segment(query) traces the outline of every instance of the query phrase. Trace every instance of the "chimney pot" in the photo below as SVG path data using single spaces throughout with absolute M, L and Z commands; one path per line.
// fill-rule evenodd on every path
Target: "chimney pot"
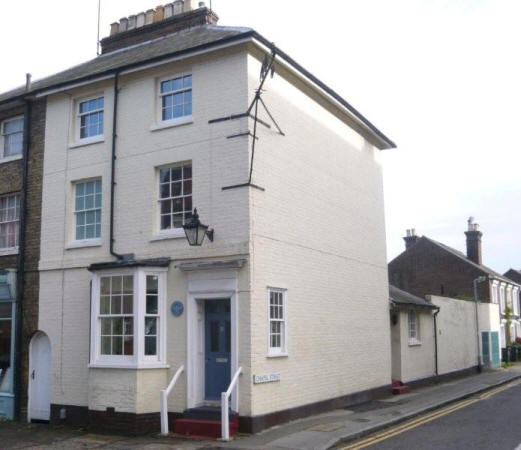
M 31 90 L 32 84 L 32 77 L 31 73 L 26 73 L 26 90 L 27 92 Z
M 172 3 L 173 11 L 173 15 L 177 15 L 183 13 L 184 11 L 185 2 L 182 0 L 176 0 Z
M 161 5 L 156 7 L 154 17 L 154 22 L 158 22 L 164 19 L 164 7 Z
M 416 232 L 414 228 L 412 229 L 407 229 L 406 231 L 406 235 L 404 238 L 406 250 L 407 250 L 413 245 L 420 239 L 416 234 Z
M 130 30 L 136 28 L 136 15 L 130 15 L 128 18 L 128 30 Z
M 174 8 L 173 3 L 169 3 L 164 5 L 164 18 L 166 19 L 170 17 L 174 14 L 173 11 Z
M 146 11 L 145 18 L 145 24 L 147 25 L 153 23 L 154 19 L 154 15 L 155 11 L 154 9 L 150 9 Z
M 200 8 L 204 8 L 205 6 L 205 2 L 202 1 L 198 3 L 198 7 Z
M 119 31 L 122 32 L 127 30 L 128 28 L 128 18 L 121 18 L 119 24 Z
M 145 13 L 143 12 L 139 13 L 138 13 L 136 17 L 136 28 L 141 27 L 145 25 Z
M 193 10 L 196 9 L 197 2 L 196 4 L 196 1 L 198 0 L 184 0 L 184 12 L 188 12 Z
M 482 265 L 482 245 L 481 241 L 482 233 L 479 229 L 479 224 L 475 223 L 473 217 L 469 217 L 468 222 L 468 231 L 465 232 L 466 238 L 467 254 L 467 258 L 472 261 L 478 264 Z
M 115 22 L 111 24 L 110 34 L 111 36 L 118 33 L 120 28 L 120 26 L 119 22 Z

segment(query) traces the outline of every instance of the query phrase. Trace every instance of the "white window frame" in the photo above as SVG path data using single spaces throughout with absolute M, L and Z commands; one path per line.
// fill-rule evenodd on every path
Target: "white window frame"
M 93 273 L 91 296 L 91 309 L 90 362 L 89 367 L 96 368 L 120 368 L 124 369 L 155 368 L 168 368 L 166 361 L 166 321 L 167 317 L 166 308 L 167 268 L 136 267 L 127 269 L 113 270 L 105 270 Z M 127 276 L 131 274 L 134 278 L 133 308 L 134 324 L 134 355 L 101 355 L 101 318 L 99 313 L 100 303 L 100 286 L 102 277 L 121 276 Z M 146 275 L 158 276 L 158 312 L 159 322 L 158 326 L 157 355 L 144 356 L 146 299 Z
M 24 124 L 22 127 L 22 150 L 20 154 L 6 156 L 4 152 L 5 152 L 5 138 L 6 134 L 4 128 L 6 123 L 17 120 L 24 119 L 24 115 L 17 115 L 19 116 L 10 117 L 5 119 L 0 122 L 0 163 L 8 162 L 11 161 L 21 159 L 23 158 L 23 144 Z
M 503 283 L 501 283 L 499 287 L 499 295 L 500 309 L 500 313 L 503 314 L 505 313 L 506 303 L 505 284 Z
M 410 346 L 421 345 L 420 315 L 417 311 L 413 310 L 408 310 L 408 318 L 407 322 L 408 326 L 408 342 Z M 411 336 L 412 332 L 411 323 L 411 318 L 414 317 L 414 336 Z
M 268 287 L 267 290 L 267 319 L 268 330 L 267 334 L 268 342 L 268 357 L 284 357 L 288 356 L 288 319 L 287 296 L 287 289 L 282 288 Z M 282 301 L 283 319 L 281 320 L 271 318 L 270 308 L 271 302 L 271 292 L 282 294 Z M 281 347 L 271 347 L 271 322 L 274 320 L 281 321 L 283 329 L 281 335 Z
M 72 184 L 72 237 L 71 241 L 73 246 L 81 246 L 83 245 L 88 246 L 94 244 L 101 244 L 103 233 L 103 182 L 102 177 L 96 177 L 94 178 L 85 179 L 74 181 Z M 99 209 L 101 214 L 100 221 L 100 236 L 98 237 L 81 239 L 77 239 L 76 231 L 77 221 L 76 198 L 76 190 L 78 185 L 90 182 L 98 181 L 99 180 L 101 184 L 101 205 Z M 99 208 L 94 208 L 95 211 Z
M 497 304 L 499 303 L 499 299 L 498 288 L 499 284 L 497 281 L 493 281 L 491 284 L 491 299 L 492 303 Z
M 100 142 L 104 141 L 104 137 L 106 129 L 106 97 L 104 92 L 99 92 L 99 93 L 74 99 L 74 106 L 75 128 L 76 145 L 83 145 Z M 103 133 L 98 135 L 81 138 L 81 117 L 87 114 L 91 114 L 95 112 L 99 112 L 103 110 Z M 95 100 L 103 97 L 104 101 L 104 105 L 103 109 L 99 109 L 95 111 L 90 111 L 87 113 L 80 113 L 80 107 L 82 103 L 87 102 L 91 100 Z
M 513 287 L 512 290 L 512 300 L 514 315 L 519 316 L 519 288 L 515 287 Z
M 157 94 L 156 123 L 160 125 L 156 126 L 160 128 L 185 124 L 193 122 L 193 113 L 194 99 L 193 95 L 194 91 L 193 81 L 194 79 L 191 71 L 186 71 L 188 72 L 179 73 L 163 77 L 158 79 L 156 88 Z M 192 95 L 192 113 L 189 115 L 182 116 L 178 118 L 163 120 L 162 111 L 163 97 L 167 95 L 171 95 L 175 93 L 187 91 L 184 88 L 176 91 L 171 91 L 167 93 L 161 93 L 161 86 L 163 82 L 172 80 L 184 77 L 189 75 L 192 76 L 192 84 L 190 88 Z
M 192 171 L 192 175 L 191 179 L 192 183 L 192 191 L 191 195 L 192 201 L 192 212 L 194 205 L 194 167 L 192 161 L 185 161 L 161 166 L 155 168 L 156 204 L 156 227 L 155 234 L 160 238 L 185 238 L 185 233 L 183 227 L 179 228 L 161 229 L 161 192 L 160 183 L 161 185 L 160 173 L 161 169 L 181 168 L 190 165 Z
M 19 249 L 20 229 L 20 215 L 21 201 L 21 197 L 20 193 L 9 193 L 11 194 L 0 195 L 0 198 L 18 197 L 18 220 L 12 220 L 8 221 L 0 222 L 0 224 L 13 223 L 17 223 L 18 240 L 17 245 L 10 247 L 0 247 L 0 256 L 10 255 L 18 253 Z

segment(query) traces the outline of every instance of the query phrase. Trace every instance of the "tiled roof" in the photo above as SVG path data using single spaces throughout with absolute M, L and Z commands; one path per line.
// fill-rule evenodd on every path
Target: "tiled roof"
M 417 296 L 413 295 L 394 286 L 389 283 L 389 300 L 394 304 L 401 306 L 416 307 L 421 308 L 434 309 L 438 309 L 438 307 Z
M 122 69 L 136 64 L 150 61 L 187 50 L 192 50 L 202 46 L 228 40 L 243 35 L 247 35 L 253 31 L 248 28 L 228 27 L 209 25 L 204 25 L 185 30 L 120 50 L 101 55 L 96 58 L 40 80 L 34 81 L 29 92 L 25 92 L 25 86 L 0 94 L 0 102 L 21 96 L 31 92 L 36 92 L 49 88 L 107 74 L 118 69 Z
M 471 265 L 480 270 L 485 274 L 493 278 L 512 283 L 512 281 L 490 268 L 482 264 L 478 264 L 468 259 L 466 255 L 459 251 L 439 242 L 422 235 L 422 239 L 425 239 L 435 245 L 452 254 L 468 264 Z

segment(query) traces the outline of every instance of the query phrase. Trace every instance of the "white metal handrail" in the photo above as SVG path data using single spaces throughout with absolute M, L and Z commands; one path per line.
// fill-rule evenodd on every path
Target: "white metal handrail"
M 232 379 L 227 391 L 221 393 L 221 439 L 226 441 L 230 440 L 229 433 L 229 410 L 228 406 L 229 398 L 231 394 L 237 383 L 239 376 L 242 372 L 242 367 L 239 367 L 236 372 Z
M 160 391 L 160 397 L 161 431 L 161 435 L 169 435 L 168 412 L 168 407 L 167 402 L 168 396 L 174 387 L 177 381 L 181 374 L 184 370 L 184 365 L 181 365 L 174 375 L 167 388 L 167 389 Z

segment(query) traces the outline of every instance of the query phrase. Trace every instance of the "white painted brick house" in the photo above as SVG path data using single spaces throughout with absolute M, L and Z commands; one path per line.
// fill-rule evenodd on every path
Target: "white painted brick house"
M 215 14 L 205 8 L 194 9 L 180 1 L 113 24 L 112 35 L 103 41 L 104 54 L 91 61 L 33 85 L 33 95 L 48 97 L 44 164 L 39 329 L 49 337 L 52 358 L 49 401 L 33 417 L 131 432 L 159 431 L 160 394 L 181 366 L 185 367 L 167 402 L 172 420 L 189 410 L 177 431 L 191 433 L 189 421 L 197 413 L 210 416 L 239 368 L 243 369 L 231 397 L 231 409 L 239 414 L 239 428 L 253 433 L 279 422 L 367 398 L 390 384 L 391 366 L 382 178 L 379 151 L 395 145 L 340 97 L 252 29 L 217 27 Z M 266 79 L 262 97 L 283 135 L 259 102 L 259 122 L 244 114 L 255 97 L 263 61 L 274 54 L 275 75 Z M 195 209 L 216 234 L 198 247 L 189 246 L 182 227 Z M 253 159 L 251 184 L 247 181 Z M 232 414 L 232 430 L 238 423 Z M 36 368 L 39 355 L 32 355 Z

